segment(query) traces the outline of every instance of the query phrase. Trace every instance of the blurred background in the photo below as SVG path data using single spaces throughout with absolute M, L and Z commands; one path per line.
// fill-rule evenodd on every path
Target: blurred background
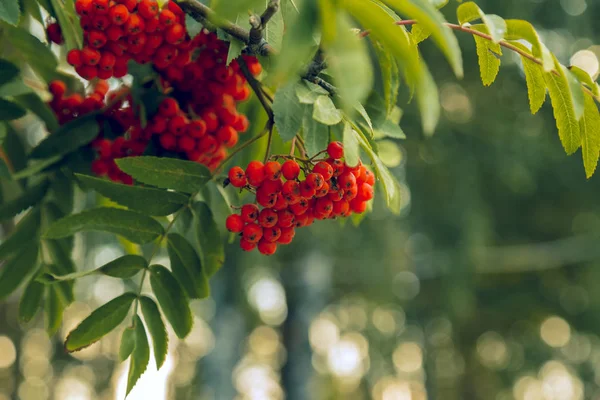
M 414 105 L 405 106 L 401 124 L 408 138 L 393 145 L 384 158 L 402 182 L 403 208 L 400 217 L 389 214 L 380 199 L 359 227 L 330 220 L 299 231 L 293 245 L 281 248 L 273 258 L 241 253 L 236 243 L 229 245 L 227 263 L 211 282 L 212 298 L 194 302 L 195 326 L 187 341 L 180 341 L 172 334 L 167 362 L 159 372 L 152 364 L 128 399 L 213 399 L 260 400 L 297 399 L 456 400 L 569 400 L 600 399 L 600 204 L 600 174 L 586 181 L 580 153 L 567 158 L 560 144 L 548 102 L 536 117 L 528 113 L 527 92 L 519 58 L 506 53 L 498 80 L 490 89 L 481 86 L 473 38 L 458 32 L 465 59 L 466 78 L 456 81 L 441 54 L 431 43 L 423 43 L 422 50 L 438 81 L 444 115 L 434 138 L 424 140 Z M 0 305 L 0 400 L 108 400 L 124 398 L 127 363 L 119 364 L 116 357 L 121 329 L 81 352 L 67 356 L 60 344 L 70 330 L 94 308 L 127 290 L 126 284 L 113 278 L 89 276 L 76 283 L 76 302 L 67 309 L 59 337 L 48 338 L 41 318 L 27 328 L 17 325 L 18 295 Z M 598 77 L 600 49 L 600 0 L 477 0 L 484 12 L 531 20 L 562 64 L 574 64 Z M 121 246 L 106 235 L 87 235 L 76 247 L 76 264 L 93 269 L 123 254 Z M 455 1 L 443 11 L 454 22 Z M 154 261 L 168 265 L 166 252 Z

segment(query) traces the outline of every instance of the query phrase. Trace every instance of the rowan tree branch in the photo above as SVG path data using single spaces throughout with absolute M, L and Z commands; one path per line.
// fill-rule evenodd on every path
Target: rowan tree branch
M 267 55 L 266 52 L 265 46 L 269 46 L 267 42 L 264 38 L 264 31 L 269 21 L 280 9 L 280 0 L 271 0 L 262 15 L 260 16 L 254 14 L 250 16 L 249 21 L 251 28 L 249 32 L 249 36 L 248 49 L 251 54 Z

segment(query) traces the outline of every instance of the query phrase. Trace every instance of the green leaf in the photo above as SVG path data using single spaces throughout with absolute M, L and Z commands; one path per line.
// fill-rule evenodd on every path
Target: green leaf
M 30 33 L 26 29 L 7 26 L 4 29 L 3 40 L 6 40 L 13 45 L 13 47 L 19 50 L 19 56 L 27 62 L 38 75 L 48 82 L 55 77 L 58 64 L 56 57 L 51 49 Z
M 41 14 L 40 6 L 37 2 L 37 0 L 21 0 L 22 11 L 23 15 L 31 15 L 31 17 L 35 19 L 42 24 L 45 22 Z M 40 1 L 43 2 L 44 0 Z
M 44 285 L 32 278 L 25 288 L 19 304 L 19 318 L 21 322 L 26 323 L 30 322 L 35 316 L 39 310 L 44 292 Z
M 166 356 L 168 352 L 168 337 L 166 328 L 157 305 L 151 298 L 144 296 L 140 298 L 141 307 L 146 324 L 152 340 L 157 369 L 160 369 L 166 359 Z
M 580 68 L 576 66 L 570 66 L 569 69 L 577 79 L 580 83 L 586 85 L 592 92 L 596 96 L 600 96 L 600 89 L 598 85 L 587 72 Z
M 402 161 L 402 153 L 397 144 L 390 140 L 382 140 L 378 142 L 378 148 L 379 150 L 378 155 L 381 160 L 383 164 L 390 168 L 396 167 L 400 165 Z
M 60 25 L 67 49 L 68 50 L 82 47 L 83 43 L 83 37 L 80 25 L 79 24 L 75 25 L 78 20 L 74 20 L 75 17 L 74 13 L 70 16 L 67 8 L 65 4 L 59 0 L 50 0 L 57 19 Z M 66 1 L 68 5 L 70 0 Z
M 284 23 L 283 16 L 281 12 L 276 12 L 272 17 L 268 23 L 264 32 L 264 39 L 274 48 L 276 52 L 280 52 L 282 47 L 283 38 L 284 32 Z M 271 0 L 262 0 L 266 8 Z
M 187 196 L 174 192 L 158 189 L 126 185 L 111 182 L 107 180 L 79 174 L 76 174 L 77 178 L 87 187 L 93 189 L 102 195 L 120 204 L 132 209 L 154 216 L 164 216 L 172 214 L 181 209 L 190 200 Z
M 162 225 L 152 218 L 146 215 L 133 211 L 114 208 L 96 208 L 76 214 L 70 215 L 52 224 L 45 234 L 45 238 L 56 239 L 71 236 L 78 232 L 87 231 L 100 231 L 112 233 L 119 235 L 135 243 L 142 244 L 150 242 L 160 236 L 164 231 Z
M 27 213 L 19 222 L 16 226 L 11 235 L 4 239 L 2 243 L 0 243 L 0 260 L 5 260 L 7 257 L 23 248 L 29 241 L 38 239 L 39 233 L 39 227 L 41 220 L 41 214 L 40 209 L 37 207 Z
M 47 269 L 52 276 L 63 276 L 75 273 L 75 265 L 71 257 L 70 251 L 59 241 L 51 240 L 47 240 L 43 241 L 44 247 L 47 251 L 53 264 L 48 264 Z M 65 305 L 72 303 L 74 301 L 73 282 L 58 282 L 58 289 L 62 296 Z
M 416 92 L 423 121 L 423 128 L 426 134 L 432 134 L 438 121 L 440 113 L 439 95 L 435 84 L 425 64 L 420 58 L 417 50 L 404 29 L 394 24 L 395 20 L 384 10 L 372 2 L 366 2 L 359 0 L 348 0 L 344 4 L 353 16 L 366 28 L 371 30 L 370 39 L 381 43 L 397 60 L 408 82 L 415 85 Z M 410 5 L 408 0 L 401 4 Z
M 565 71 L 561 65 L 555 59 L 556 73 L 550 72 L 544 73 L 545 82 L 548 88 L 552 104 L 561 142 L 567 154 L 571 154 L 575 152 L 581 144 L 580 128 L 577 116 L 575 110 L 573 96 Z
M 413 41 L 417 44 L 421 43 L 427 39 L 431 36 L 431 31 L 418 24 L 412 26 L 411 33 L 411 37 Z
M 201 264 L 204 269 L 205 275 L 209 278 L 213 276 L 223 265 L 225 258 L 225 252 L 224 247 L 218 227 L 214 219 L 213 214 L 208 205 L 203 202 L 196 202 L 193 206 L 195 232 L 199 247 L 199 252 L 201 260 Z
M 348 16 L 343 13 L 338 13 L 335 28 L 337 28 L 335 39 L 324 48 L 327 55 L 327 61 L 328 71 L 332 76 L 344 110 L 349 113 L 353 111 L 353 107 L 356 103 L 360 103 L 365 100 L 372 88 L 374 79 L 372 65 L 370 60 L 366 41 L 358 36 L 352 29 Z
M 388 115 L 396 105 L 397 101 L 400 84 L 400 80 L 399 69 L 396 61 L 390 53 L 386 51 L 382 44 L 378 42 L 372 42 L 379 62 L 381 72 L 381 76 L 384 94 L 384 99 Z
M 36 269 L 38 265 L 38 244 L 35 240 L 28 243 L 17 255 L 5 262 L 0 273 L 0 300 L 4 299 L 17 289 Z
M 584 104 L 585 102 L 583 89 L 581 85 L 575 75 L 564 66 L 560 65 L 567 78 L 572 96 L 573 100 L 573 105 L 576 117 L 579 121 L 584 113 Z
M 45 322 L 46 330 L 49 336 L 55 335 L 61 325 L 63 317 L 63 313 L 66 306 L 62 299 L 58 286 L 51 285 L 53 286 L 47 286 L 47 292 L 45 298 L 46 298 L 44 306 L 45 314 Z
M 13 217 L 22 211 L 36 204 L 41 201 L 47 192 L 49 185 L 49 181 L 45 179 L 37 184 L 26 189 L 21 195 L 6 203 L 5 203 L 0 206 L 0 220 L 5 220 Z
M 343 133 L 343 139 L 345 162 L 350 166 L 357 166 L 360 159 L 360 148 L 357 136 L 353 129 L 349 123 L 345 123 Z
M 532 61 L 526 57 L 521 56 L 527 85 L 530 108 L 532 114 L 536 114 L 545 102 L 546 98 L 546 83 L 544 77 L 544 71 L 542 66 Z M 512 43 L 522 50 L 527 50 L 525 46 L 519 43 Z
M 150 281 L 152 289 L 165 316 L 173 328 L 177 336 L 182 339 L 186 337 L 191 330 L 193 323 L 193 317 L 188 302 L 188 298 L 183 289 L 171 272 L 164 267 L 159 265 L 150 266 Z
M 309 158 L 326 148 L 329 140 L 329 131 L 328 126 L 324 125 L 313 119 L 313 116 L 310 107 L 307 106 L 304 116 L 303 123 L 303 134 L 305 141 L 305 145 Z
M 245 43 L 237 39 L 227 35 L 229 40 L 229 47 L 226 65 L 228 65 L 235 59 L 242 55 L 243 50 L 247 47 Z M 247 14 L 246 15 L 238 14 L 235 20 L 236 25 L 240 26 L 248 30 L 250 29 L 250 26 Z
M 15 0 L 8 0 L 0 3 L 0 20 L 4 21 L 16 27 L 19 22 L 20 17 L 21 13 L 20 9 L 19 2 Z
M 55 132 L 40 143 L 32 150 L 30 156 L 37 159 L 53 157 L 70 153 L 89 143 L 97 137 L 100 127 L 96 119 L 96 115 L 93 113 L 74 120 L 62 126 Z
M 135 332 L 136 332 L 134 327 L 127 327 L 123 332 L 121 338 L 119 350 L 118 355 L 120 363 L 124 361 L 130 356 L 134 349 L 135 345 Z
M 313 111 L 313 119 L 326 125 L 335 125 L 342 121 L 342 115 L 341 111 L 337 109 L 330 97 L 324 95 L 318 97 L 314 104 Z
M 321 87 L 317 85 L 307 81 L 300 81 L 295 86 L 297 98 L 303 104 L 314 104 L 317 98 L 323 95 L 330 95 L 327 91 Z
M 126 173 L 143 183 L 167 189 L 172 189 L 186 193 L 194 193 L 200 190 L 212 177 L 210 171 L 205 166 L 195 162 L 181 160 L 170 158 L 163 158 L 148 156 L 142 156 L 140 157 L 129 157 L 116 160 L 118 166 Z
M 499 72 L 501 62 L 499 58 L 502 54 L 501 46 L 498 44 L 477 36 L 473 36 L 476 43 L 476 48 L 480 69 L 480 73 L 483 85 L 486 86 L 490 86 L 495 80 Z
M 445 20 L 441 13 L 432 5 L 426 0 L 383 0 L 383 3 L 394 9 L 400 14 L 419 21 L 419 24 L 430 31 L 433 39 L 448 59 L 455 73 L 458 77 L 463 77 L 463 69 L 461 52 L 456 38 L 451 29 L 445 25 Z
M 367 153 L 374 164 L 377 175 L 382 184 L 386 198 L 386 204 L 391 211 L 397 214 L 399 213 L 401 208 L 400 187 L 398 182 L 374 151 L 372 149 L 363 133 L 357 130 L 356 133 L 361 146 Z
M 129 254 L 118 258 L 106 264 L 98 269 L 98 271 L 106 275 L 117 278 L 125 279 L 133 277 L 143 269 L 147 268 L 148 264 L 145 258 L 141 256 Z
M 504 39 L 512 41 L 527 40 L 532 46 L 532 52 L 535 57 L 542 60 L 544 70 L 548 72 L 554 69 L 554 60 L 552 55 L 546 47 L 540 40 L 539 36 L 533 26 L 529 22 L 521 20 L 505 20 L 507 27 L 507 31 Z
M 28 167 L 20 170 L 20 171 L 12 175 L 12 180 L 18 180 L 30 177 L 39 173 L 43 171 L 57 163 L 63 159 L 63 156 L 55 156 L 50 158 L 36 162 Z
M 72 331 L 69 334 L 65 342 L 65 349 L 69 352 L 77 351 L 89 346 L 96 342 L 116 328 L 127 316 L 133 302 L 137 296 L 133 293 L 126 293 L 112 300 L 95 310 Z
M 593 97 L 586 93 L 585 98 L 585 110 L 583 118 L 579 121 L 580 125 L 580 130 L 582 141 L 582 155 L 587 178 L 589 179 L 595 172 L 600 153 L 600 114 Z
M 460 5 L 457 10 L 457 17 L 460 24 L 462 25 L 481 19 L 487 28 L 487 32 L 484 32 L 490 34 L 494 42 L 497 43 L 501 41 L 506 33 L 507 29 L 507 25 L 503 18 L 492 14 L 486 14 L 473 2 L 467 2 Z
M 18 104 L 8 100 L 4 99 L 0 99 L 0 121 L 9 121 L 21 118 L 26 115 L 26 110 Z
M 249 10 L 257 8 L 258 10 L 264 4 L 264 0 L 238 0 L 234 2 L 227 0 L 217 0 L 212 3 L 215 14 L 223 18 L 231 20 L 235 18 L 237 14 L 245 13 L 247 14 Z
M 293 139 L 300 129 L 302 125 L 303 111 L 304 110 L 297 97 L 296 92 L 296 88 L 302 85 L 299 83 L 291 83 L 282 87 L 276 91 L 272 107 L 273 109 L 275 125 L 279 134 L 283 141 L 288 141 Z
M 131 358 L 130 366 L 128 374 L 127 388 L 126 395 L 128 395 L 146 369 L 150 358 L 150 351 L 147 336 L 141 319 L 136 315 L 134 319 L 135 339 L 135 343 Z
M 14 64 L 4 59 L 0 59 L 0 86 L 3 85 L 17 77 L 19 74 L 19 68 Z
M 172 233 L 167 236 L 167 244 L 168 252 L 171 263 L 171 270 L 190 298 L 204 298 L 209 296 L 210 291 L 207 279 L 202 267 L 200 259 L 193 246 L 182 236 L 176 233 Z
M 185 18 L 185 25 L 188 33 L 191 38 L 195 37 L 202 31 L 203 27 L 203 26 L 200 22 L 196 21 L 193 17 L 186 13 Z
M 40 120 L 44 122 L 48 130 L 52 132 L 60 128 L 56 116 L 50 107 L 40 99 L 38 95 L 34 93 L 28 93 L 27 94 L 23 94 L 14 97 L 14 101 L 21 106 L 29 110 L 40 118 Z
M 321 34 L 321 42 L 320 44 L 322 48 L 326 48 L 332 42 L 336 39 L 338 28 L 337 30 L 338 25 L 336 21 L 337 17 L 337 10 L 333 0 L 317 0 L 319 7 Z
M 406 135 L 399 125 L 388 119 L 385 120 L 375 128 L 375 134 L 380 136 L 393 138 L 398 139 L 406 139 Z

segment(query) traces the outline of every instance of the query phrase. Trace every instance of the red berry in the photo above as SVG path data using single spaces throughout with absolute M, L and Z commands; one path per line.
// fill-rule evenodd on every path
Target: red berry
M 73 49 L 67 53 L 67 61 L 71 66 L 75 67 L 79 67 L 81 66 L 83 62 L 82 60 L 81 51 L 77 49 Z
M 158 14 L 159 10 L 159 6 L 157 2 L 153 0 L 142 0 L 138 5 L 137 11 L 143 18 L 148 19 L 152 19 Z
M 256 196 L 256 200 L 258 204 L 266 208 L 272 208 L 276 203 L 277 199 L 277 195 L 273 194 L 269 194 L 262 191 L 257 191 Z
M 275 242 L 278 240 L 281 235 L 281 230 L 280 228 L 275 226 L 275 227 L 264 228 L 263 231 L 263 237 L 260 241 Z
M 102 31 L 106 30 L 111 24 L 111 22 L 107 15 L 96 15 L 94 16 L 93 16 L 91 24 L 93 28 Z
M 338 160 L 330 159 L 327 161 L 332 167 L 334 172 L 333 176 L 336 177 L 340 176 L 345 170 L 345 165 L 342 161 Z
M 339 159 L 343 157 L 344 152 L 343 151 L 343 145 L 341 142 L 337 141 L 336 142 L 332 142 L 328 145 L 327 150 L 327 152 L 331 158 L 335 159 Z
M 98 75 L 98 68 L 95 67 L 90 65 L 85 65 L 76 69 L 76 72 L 83 78 L 88 81 L 93 79 L 97 77 Z
M 350 172 L 344 172 L 343 174 L 339 176 L 338 181 L 339 186 L 344 189 L 346 190 L 353 186 L 356 186 L 356 177 Z
M 160 136 L 160 143 L 163 148 L 167 150 L 174 150 L 176 146 L 177 142 L 177 138 L 173 135 L 169 133 L 165 133 Z
M 226 218 L 226 227 L 230 232 L 237 233 L 241 233 L 244 228 L 244 222 L 241 216 L 236 214 L 233 214 Z
M 214 112 L 210 111 L 205 111 L 207 112 L 202 113 L 202 120 L 204 120 L 207 126 L 207 132 L 215 132 L 219 124 L 218 117 Z
M 114 25 L 122 25 L 126 23 L 130 15 L 129 11 L 126 6 L 121 4 L 115 6 L 110 9 L 109 13 L 110 19 Z
M 330 199 L 326 198 L 320 198 L 316 201 L 315 206 L 315 211 L 321 214 L 329 215 L 332 212 L 333 208 L 333 203 Z
M 233 124 L 233 128 L 239 132 L 246 132 L 249 127 L 249 123 L 248 118 L 244 115 L 238 115 L 238 116 Z
M 263 227 L 264 228 L 269 228 L 273 227 L 277 224 L 278 218 L 278 214 L 274 211 L 270 209 L 266 208 L 259 213 L 258 221 L 259 225 Z
M 374 196 L 374 191 L 372 186 L 366 183 L 362 183 L 358 188 L 358 192 L 356 198 L 360 201 L 367 201 L 371 200 Z
M 237 134 L 234 129 L 230 126 L 223 126 L 217 131 L 217 135 L 216 136 L 219 142 L 224 144 L 228 142 L 233 136 Z
M 97 31 L 91 31 L 88 35 L 88 42 L 92 47 L 97 49 L 101 48 L 105 45 L 107 41 L 107 37 L 106 36 L 103 32 Z
M 349 212 L 349 208 L 350 210 L 349 202 L 345 200 L 341 200 L 339 201 L 333 202 L 333 207 L 332 214 L 336 216 L 342 216 Z
M 168 128 L 171 133 L 177 136 L 181 136 L 185 134 L 187 131 L 187 118 L 181 115 L 179 115 L 174 117 L 169 121 Z
M 98 50 L 88 47 L 84 47 L 81 52 L 81 59 L 85 65 L 93 66 L 97 65 L 100 60 L 101 56 L 100 52 Z
M 299 175 L 300 171 L 300 167 L 296 161 L 292 160 L 288 160 L 283 163 L 283 164 L 281 168 L 281 171 L 284 177 L 288 180 L 292 180 L 296 179 Z
M 228 176 L 229 180 L 233 186 L 237 188 L 241 188 L 245 186 L 247 184 L 247 180 L 244 171 L 241 167 L 237 166 L 235 166 L 229 170 Z
M 66 92 L 67 87 L 65 83 L 61 81 L 56 80 L 49 83 L 49 91 L 53 96 L 55 98 L 62 98 Z
M 182 42 L 185 38 L 186 33 L 186 29 L 180 24 L 175 24 L 168 27 L 164 35 L 166 43 L 174 44 L 178 44 Z
M 144 31 L 145 27 L 144 19 L 140 18 L 137 14 L 131 14 L 127 20 L 124 25 L 125 31 L 126 32 L 131 35 L 135 35 Z
M 313 168 L 312 172 L 317 173 L 322 175 L 325 181 L 326 181 L 330 180 L 333 176 L 334 171 L 332 166 L 328 163 L 323 161 L 319 161 Z
M 245 251 L 249 252 L 255 249 L 256 247 L 256 243 L 252 243 L 243 238 L 240 241 L 240 247 Z
M 163 100 L 159 106 L 159 114 L 165 117 L 172 117 L 176 115 L 179 111 L 179 105 L 177 101 L 173 98 L 168 97 Z
M 278 226 L 282 228 L 287 228 L 293 226 L 295 221 L 295 214 L 291 211 L 289 209 L 285 209 L 278 212 Z
M 188 132 L 190 136 L 195 138 L 199 138 L 203 137 L 206 133 L 206 123 L 202 120 L 194 120 L 189 123 L 188 128 Z
M 75 5 L 75 9 L 77 13 L 81 16 L 85 16 L 89 15 L 92 11 L 93 7 L 93 0 L 76 0 Z
M 163 27 L 167 27 L 173 25 L 177 22 L 177 18 L 173 12 L 167 9 L 163 9 L 160 13 L 159 16 L 159 20 L 161 24 Z
M 186 152 L 191 152 L 196 147 L 196 143 L 194 139 L 188 136 L 180 136 L 178 140 L 178 146 L 181 151 Z
M 264 167 L 266 179 L 273 180 L 279 179 L 281 175 L 281 164 L 275 161 L 270 161 L 266 163 Z
M 282 244 L 290 244 L 292 241 L 295 235 L 295 229 L 292 227 L 288 228 L 282 228 L 282 232 L 280 237 L 277 242 L 277 243 Z
M 103 52 L 101 56 L 101 58 L 98 64 L 98 68 L 105 70 L 111 70 L 115 65 L 116 59 L 115 55 L 109 52 Z
M 91 162 L 91 170 L 95 175 L 100 176 L 104 176 L 108 173 L 109 169 L 109 167 L 107 163 L 103 160 L 98 159 Z
M 368 202 L 359 200 L 358 198 L 353 199 L 355 200 L 350 201 L 350 209 L 355 213 L 359 214 L 365 212 L 367 208 L 368 204 Z
M 104 14 L 108 13 L 109 9 L 109 0 L 93 0 L 93 5 L 95 9 L 95 13 L 100 14 Z
M 255 223 L 250 223 L 245 226 L 243 230 L 243 238 L 246 240 L 251 243 L 258 243 L 258 241 L 262 238 L 263 234 L 263 230 L 260 226 Z
M 241 213 L 242 219 L 243 217 L 244 222 L 249 223 L 253 222 L 257 219 L 259 214 L 259 210 L 257 206 L 254 204 L 247 204 L 243 206 L 242 205 Z
M 273 242 L 270 242 L 265 240 L 261 240 L 258 244 L 258 249 L 261 254 L 266 255 L 272 255 L 276 252 L 277 248 L 277 244 Z
M 314 197 L 316 193 L 316 189 L 312 186 L 305 180 L 305 181 L 300 182 L 300 193 L 303 198 L 308 199 Z
M 288 204 L 294 204 L 299 201 L 301 197 L 300 188 L 300 184 L 293 180 L 287 180 L 283 185 L 282 189 L 282 193 Z
M 52 42 L 60 45 L 64 43 L 64 40 L 60 26 L 58 23 L 53 23 L 49 25 L 48 25 L 46 29 L 48 37 L 48 39 Z
M 265 175 L 264 166 L 262 162 L 254 160 L 249 163 L 246 169 L 246 175 L 250 184 L 251 185 L 257 187 L 265 180 Z
M 318 173 L 311 173 L 306 176 L 306 180 L 305 181 L 308 186 L 316 190 L 320 189 L 323 185 L 324 181 L 324 179 L 322 175 Z

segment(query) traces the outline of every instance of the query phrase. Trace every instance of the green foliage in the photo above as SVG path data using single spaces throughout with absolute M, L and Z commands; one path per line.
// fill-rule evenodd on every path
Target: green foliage
M 132 176 L 140 182 L 166 189 L 171 189 L 187 193 L 194 193 L 201 189 L 212 177 L 210 172 L 205 166 L 194 162 L 168 158 L 163 158 L 144 156 L 142 157 L 134 157 L 124 158 L 117 160 L 117 165 L 126 173 Z
M 0 220 L 4 220 L 12 217 L 24 210 L 38 203 L 45 195 L 49 186 L 49 181 L 45 179 L 40 182 L 28 188 L 19 196 L 5 203 L 0 206 Z
M 184 237 L 176 233 L 172 233 L 167 236 L 167 243 L 172 272 L 186 292 L 189 297 L 193 299 L 198 298 L 204 298 L 209 296 L 209 289 L 208 282 L 199 257 L 194 248 Z
M 51 239 L 57 239 L 67 237 L 83 231 L 100 231 L 112 233 L 119 235 L 135 243 L 143 244 L 151 241 L 159 237 L 164 231 L 162 226 L 155 220 L 141 213 L 125 210 L 113 208 L 96 208 L 76 214 L 70 215 L 52 224 L 46 232 L 45 237 Z
M 44 285 L 32 278 L 26 286 L 19 304 L 19 318 L 21 322 L 26 323 L 30 322 L 35 316 L 39 310 L 44 291 Z
M 75 328 L 68 336 L 65 342 L 65 349 L 70 352 L 77 351 L 89 346 L 99 340 L 118 326 L 127 316 L 134 300 L 136 299 L 136 295 L 132 293 L 125 293 L 100 307 L 94 311 Z
M 16 226 L 12 234 L 1 243 L 0 244 L 0 260 L 8 259 L 8 257 L 21 249 L 26 242 L 38 239 L 39 233 L 39 228 L 41 221 L 41 213 L 39 207 L 36 207 L 29 211 L 19 222 Z
M 95 114 L 89 114 L 84 117 L 76 119 L 62 126 L 53 134 L 49 136 L 36 146 L 32 151 L 30 157 L 38 159 L 64 155 L 70 153 L 91 142 L 98 135 L 99 129 Z
M 132 351 L 127 383 L 127 389 L 126 393 L 129 394 L 138 380 L 146 369 L 150 358 L 150 351 L 147 336 L 141 319 L 136 315 L 134 319 L 135 340 L 134 347 Z
M 501 41 L 506 33 L 507 29 L 507 25 L 503 18 L 492 14 L 486 14 L 473 2 L 467 2 L 460 5 L 457 10 L 457 16 L 458 20 L 461 25 L 472 22 L 476 20 L 481 19 L 485 25 L 487 33 L 491 35 L 494 43 L 497 43 Z
M 168 321 L 179 338 L 185 338 L 191 330 L 193 323 L 193 317 L 188 303 L 189 300 L 183 289 L 177 280 L 168 269 L 160 265 L 154 265 L 150 267 L 150 283 L 162 311 Z
M 38 244 L 34 241 L 23 247 L 20 252 L 6 262 L 3 266 L 0 276 L 0 300 L 6 298 L 20 286 L 27 278 L 33 274 L 38 266 Z
M 161 368 L 165 361 L 168 350 L 168 337 L 165 324 L 164 323 L 157 305 L 151 298 L 144 296 L 140 298 L 140 303 L 143 315 L 151 337 L 153 345 L 155 359 L 157 368 Z
M 174 192 L 139 186 L 132 186 L 114 183 L 106 180 L 80 174 L 76 174 L 77 178 L 87 187 L 116 202 L 131 209 L 155 216 L 164 216 L 172 214 L 179 210 L 183 205 L 187 204 L 189 200 L 187 196 Z
M 500 45 L 485 39 L 478 36 L 474 36 L 480 69 L 480 71 L 482 82 L 485 86 L 490 86 L 495 81 L 500 69 L 500 57 L 502 54 L 502 49 Z
M 136 337 L 135 338 L 136 331 L 135 327 L 127 327 L 123 332 L 121 337 L 118 355 L 121 362 L 126 360 L 130 356 L 134 349 L 135 345 Z
M 144 257 L 136 255 L 125 255 L 112 261 L 99 268 L 99 272 L 109 276 L 126 279 L 134 276 L 142 270 L 147 268 L 148 264 Z
M 213 276 L 222 266 L 225 260 L 225 252 L 223 242 L 218 227 L 211 210 L 207 204 L 203 202 L 196 202 L 192 207 L 196 237 L 199 247 L 199 251 L 203 270 L 207 277 Z
M 0 121 L 9 121 L 21 118 L 26 115 L 26 109 L 22 107 L 18 104 L 14 102 L 4 99 L 0 99 Z
M 54 335 L 59 329 L 62 322 L 65 305 L 61 295 L 57 286 L 46 286 L 46 299 L 44 304 L 45 316 L 45 324 L 46 330 L 49 335 Z
M 592 96 L 585 94 L 585 110 L 583 118 L 580 121 L 580 130 L 583 160 L 587 178 L 589 178 L 594 174 L 598 161 L 600 153 L 600 114 Z
M 291 83 L 278 89 L 274 96 L 273 109 L 275 125 L 279 134 L 284 141 L 288 141 L 294 138 L 302 126 L 302 121 L 304 109 L 297 99 L 297 88 L 304 88 L 299 90 L 308 91 L 302 83 L 297 84 Z
M 14 64 L 4 59 L 0 59 L 0 86 L 1 86 L 14 79 L 19 75 L 19 68 Z
M 15 26 L 18 24 L 21 14 L 19 3 L 18 1 L 7 1 L 0 4 L 0 20 L 4 21 L 10 24 Z

